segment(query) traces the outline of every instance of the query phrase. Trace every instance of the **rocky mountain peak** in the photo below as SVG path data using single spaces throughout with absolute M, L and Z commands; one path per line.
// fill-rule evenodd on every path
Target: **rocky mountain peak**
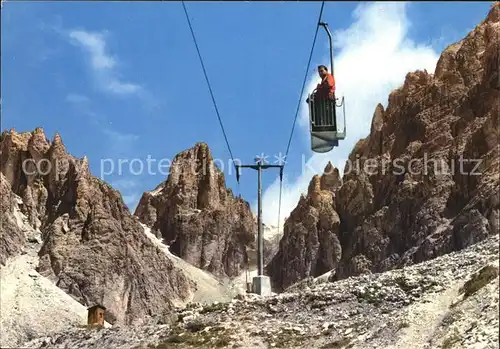
M 336 267 L 341 257 L 340 243 L 338 238 L 340 221 L 335 208 L 335 195 L 341 185 L 341 180 L 339 172 L 332 164 L 328 163 L 322 176 L 315 175 L 310 182 L 307 195 L 301 197 L 297 206 L 291 213 L 284 226 L 284 234 L 279 246 L 279 250 L 266 268 L 266 272 L 271 276 L 273 287 L 280 290 L 304 278 L 318 276 Z
M 379 103 L 375 109 L 372 119 L 370 135 L 377 132 L 380 132 L 382 128 L 385 121 L 384 118 L 384 107 Z
M 176 187 L 181 193 L 188 193 L 188 195 L 182 195 L 182 204 L 189 207 L 199 209 L 214 209 L 221 205 L 223 205 L 229 193 L 225 186 L 224 174 L 215 166 L 211 152 L 207 144 L 203 143 L 197 143 L 194 147 L 177 154 L 173 160 L 166 186 L 170 188 Z
M 308 191 L 308 196 L 310 196 L 315 195 L 321 192 L 321 185 L 320 176 L 318 175 L 314 175 L 309 184 Z
M 489 12 L 486 18 L 486 22 L 489 22 L 494 24 L 500 22 L 500 2 L 497 1 L 492 4 L 492 7 Z
M 35 161 L 40 161 L 43 156 L 48 150 L 50 147 L 50 142 L 46 137 L 42 128 L 37 128 L 33 131 L 32 136 L 29 140 L 28 145 L 28 149 L 30 153 L 33 157 Z
M 340 188 L 342 184 L 342 179 L 339 170 L 332 165 L 329 161 L 326 167 L 325 166 L 324 172 L 320 179 L 320 186 L 321 190 L 327 190 L 336 193 L 339 188 Z
M 52 151 L 52 152 L 55 156 L 60 155 L 67 155 L 66 148 L 59 133 L 55 133 L 55 135 L 51 145 Z
M 223 172 L 216 166 L 208 145 L 204 143 L 197 143 L 195 146 L 176 155 L 173 161 L 168 178 L 152 191 L 144 193 L 135 212 L 140 221 L 160 233 L 172 252 L 194 265 L 217 275 L 235 276 L 239 274 L 248 259 L 247 249 L 252 247 L 255 241 L 256 221 L 247 202 L 233 196 L 231 190 L 227 189 Z

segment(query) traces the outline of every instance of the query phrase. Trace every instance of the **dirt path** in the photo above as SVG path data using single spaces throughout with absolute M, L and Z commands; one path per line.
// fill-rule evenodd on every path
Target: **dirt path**
M 419 302 L 409 307 L 406 316 L 406 320 L 409 327 L 401 329 L 401 334 L 396 343 L 385 348 L 388 349 L 423 349 L 431 338 L 440 324 L 444 316 L 448 313 L 450 306 L 457 298 L 460 284 L 456 284 L 439 295 L 428 296 L 425 302 Z

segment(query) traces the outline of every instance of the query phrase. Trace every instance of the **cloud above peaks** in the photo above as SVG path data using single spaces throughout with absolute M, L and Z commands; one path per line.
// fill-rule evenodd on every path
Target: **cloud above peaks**
M 308 158 L 302 154 L 302 172 L 296 179 L 285 178 L 282 197 L 281 224 L 297 204 L 301 194 L 306 192 L 309 182 L 314 174 L 321 174 L 329 160 L 342 172 L 349 154 L 358 140 L 365 137 L 369 134 L 372 116 L 377 104 L 381 103 L 386 106 L 389 93 L 403 84 L 406 74 L 417 69 L 434 71 L 439 55 L 430 46 L 420 45 L 412 41 L 408 36 L 408 31 L 411 24 L 407 16 L 408 4 L 404 3 L 379 2 L 359 4 L 353 13 L 353 22 L 347 29 L 337 30 L 332 27 L 334 43 L 334 64 L 337 89 L 337 97 L 345 96 L 346 124 L 347 134 L 345 140 L 339 142 L 339 146 L 325 154 L 315 154 Z M 277 180 L 265 190 L 263 197 L 263 220 L 265 224 L 275 224 L 278 216 L 279 190 L 279 181 Z M 309 139 L 309 120 L 307 104 L 303 103 L 300 111 L 299 122 L 303 136 Z M 316 74 L 309 79 L 303 100 L 319 81 Z M 320 44 L 315 48 L 324 50 L 324 59 L 316 64 L 329 64 L 329 55 L 327 46 Z M 339 113 L 339 126 L 343 127 L 342 113 Z
M 74 30 L 69 33 L 70 38 L 73 39 L 85 48 L 86 48 L 91 55 L 91 62 L 94 69 L 111 69 L 115 67 L 116 63 L 114 58 L 106 54 L 106 44 L 104 39 L 104 35 L 100 33 L 92 33 L 80 30 Z
M 101 132 L 106 136 L 109 144 L 109 151 L 116 153 L 122 153 L 131 149 L 139 137 L 138 135 L 121 132 L 114 128 L 112 122 L 102 113 L 95 110 L 95 105 L 90 98 L 85 95 L 77 93 L 69 93 L 66 97 L 66 102 L 70 104 L 75 112 L 84 116 L 88 117 L 89 121 Z
M 139 95 L 144 92 L 143 87 L 134 83 L 123 81 L 120 77 L 117 70 L 118 65 L 118 61 L 117 57 L 110 55 L 108 51 L 106 40 L 106 32 L 92 32 L 81 30 L 71 30 L 68 34 L 71 43 L 76 46 L 80 47 L 87 56 L 93 75 L 98 87 L 105 92 L 116 95 Z

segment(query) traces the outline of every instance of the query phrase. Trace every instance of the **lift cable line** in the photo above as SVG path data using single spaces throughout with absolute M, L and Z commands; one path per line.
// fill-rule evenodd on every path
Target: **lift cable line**
M 291 132 L 287 146 L 286 154 L 285 155 L 285 159 L 287 158 L 293 135 L 298 115 L 300 109 L 300 105 L 302 101 L 302 97 L 307 79 L 308 74 L 317 37 L 324 7 L 326 1 L 322 1 L 322 4 L 318 18 L 317 24 L 314 37 L 313 42 L 310 53 L 308 63 L 306 69 L 302 86 L 301 91 L 299 95 L 299 99 L 296 110 Z
M 208 87 L 211 97 L 223 134 L 227 147 L 236 170 L 237 170 L 236 165 L 233 154 L 230 147 L 229 143 L 222 121 L 215 99 L 204 63 L 199 48 L 193 28 L 191 23 L 185 3 L 182 1 L 183 8 L 191 32 L 192 38 L 196 48 L 197 52 L 203 71 Z M 237 180 L 239 184 L 239 176 L 237 171 L 237 173 Z
M 278 235 L 280 232 L 280 218 L 282 197 L 283 177 L 283 173 L 284 165 L 288 156 L 289 151 L 296 123 L 302 100 L 302 96 L 304 91 L 311 62 L 319 29 L 324 8 L 325 2 L 326 1 L 322 1 L 321 9 L 320 10 L 317 23 L 312 45 L 307 65 L 299 98 L 292 127 L 291 133 L 288 142 L 286 152 L 284 157 L 285 161 L 281 170 L 280 177 L 280 190 L 279 197 L 278 220 Z
M 235 162 L 215 99 L 204 63 L 198 45 L 185 3 L 182 1 L 184 11 L 198 55 L 213 103 L 226 143 L 229 152 L 235 168 L 238 187 L 239 192 L 240 176 L 240 168 L 250 168 L 258 171 L 258 225 L 257 248 L 258 274 L 253 280 L 252 288 L 254 293 L 271 295 L 271 287 L 269 277 L 263 275 L 264 270 L 263 255 L 262 197 L 262 170 L 270 168 L 280 168 L 280 187 L 278 217 L 278 234 L 280 230 L 280 221 L 284 168 L 289 151 L 297 119 L 310 65 L 315 46 L 319 28 L 322 24 L 321 20 L 325 3 L 323 0 L 319 15 L 315 33 L 301 90 L 289 140 L 288 141 L 286 152 L 283 163 L 279 165 L 266 165 L 264 158 L 256 158 L 256 165 L 242 165 Z M 248 262 L 247 264 L 247 272 L 248 270 Z

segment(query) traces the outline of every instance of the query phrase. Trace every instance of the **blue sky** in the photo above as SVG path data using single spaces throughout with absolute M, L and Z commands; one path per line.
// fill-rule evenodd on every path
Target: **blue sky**
M 158 170 L 157 161 L 170 158 L 200 141 L 208 143 L 215 157 L 223 162 L 228 186 L 238 193 L 233 168 L 229 174 L 229 156 L 180 2 L 7 2 L 2 7 L 2 130 L 13 128 L 19 131 L 29 131 L 41 125 L 49 138 L 59 131 L 69 152 L 78 157 L 88 156 L 93 174 L 99 176 L 110 168 L 112 158 L 115 172 L 103 178 L 120 190 L 127 204 L 133 209 L 143 191 L 151 190 L 166 178 Z M 234 156 L 244 162 L 252 162 L 255 155 L 265 153 L 273 163 L 275 154 L 285 152 L 321 2 L 186 2 Z M 386 103 L 388 92 L 403 82 L 406 72 L 425 68 L 432 72 L 440 52 L 449 44 L 461 39 L 486 16 L 492 2 L 442 2 L 362 4 L 354 2 L 327 2 L 322 16 L 334 32 L 337 82 L 339 91 L 347 96 L 348 136 L 341 146 L 325 156 L 311 156 L 303 109 L 295 132 L 286 169 L 283 217 L 294 207 L 301 192 L 305 190 L 313 172 L 321 172 L 324 159 L 341 165 L 357 140 L 369 133 L 369 124 L 376 102 Z M 264 172 L 264 221 L 273 225 L 277 210 L 277 170 Z M 325 34 L 320 31 L 307 86 L 313 86 L 316 79 L 315 65 L 329 63 Z M 256 198 L 256 174 L 247 169 L 242 176 L 240 192 L 253 206 Z M 141 161 L 145 167 L 148 156 L 156 160 L 150 173 L 145 170 L 139 175 Z M 118 159 L 129 162 L 137 158 L 131 170 L 126 162 L 118 172 Z M 314 166 L 305 174 L 302 165 L 308 161 Z

